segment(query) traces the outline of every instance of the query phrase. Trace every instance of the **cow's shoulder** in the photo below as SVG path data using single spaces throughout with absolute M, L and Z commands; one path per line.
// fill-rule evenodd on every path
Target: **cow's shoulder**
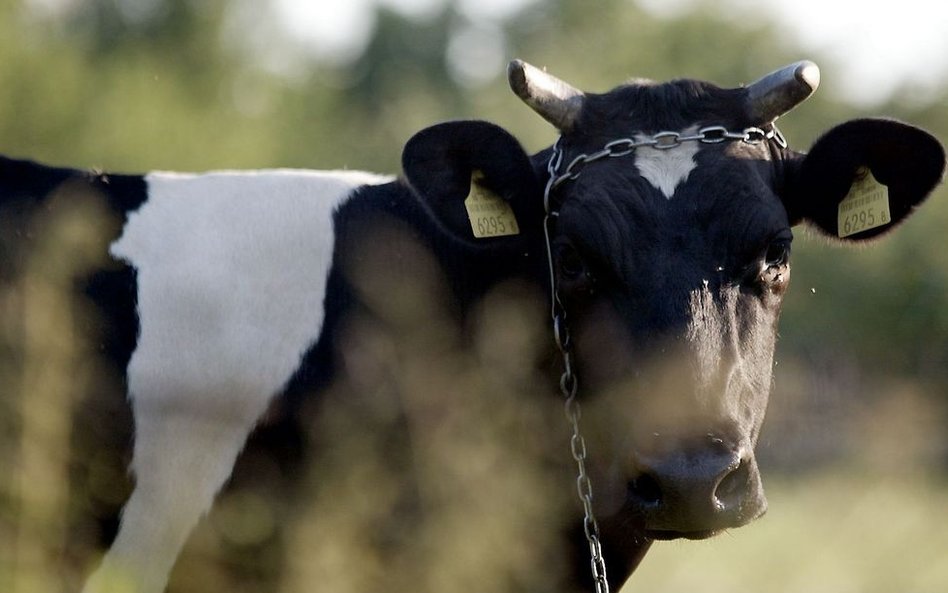
M 161 398 L 176 392 L 184 397 L 223 398 L 228 406 L 244 404 L 258 412 L 292 375 L 304 354 L 320 335 L 325 317 L 324 303 L 335 243 L 333 213 L 361 186 L 386 182 L 389 178 L 368 173 L 270 170 L 262 171 L 224 171 L 199 174 L 153 173 L 146 175 L 148 199 L 129 219 L 120 237 L 111 247 L 112 254 L 137 269 L 140 332 L 138 344 L 129 366 L 129 385 L 134 398 Z

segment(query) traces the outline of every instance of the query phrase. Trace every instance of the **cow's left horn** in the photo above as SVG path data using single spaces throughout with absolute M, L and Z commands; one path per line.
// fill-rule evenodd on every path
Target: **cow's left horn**
M 813 94 L 820 84 L 820 71 L 817 65 L 810 61 L 800 61 L 773 72 L 747 86 L 747 105 L 748 115 L 755 124 L 763 124 L 770 123 L 783 114 L 788 112 Z
M 535 67 L 520 60 L 512 60 L 508 66 L 508 79 L 510 87 L 524 102 L 545 119 L 561 131 L 568 131 L 575 123 L 581 110 L 585 96 L 583 92 L 563 81 Z

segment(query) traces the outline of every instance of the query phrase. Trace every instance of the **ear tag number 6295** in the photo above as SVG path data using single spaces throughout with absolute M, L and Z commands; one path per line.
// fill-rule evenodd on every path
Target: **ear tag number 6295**
M 854 181 L 849 193 L 839 204 L 838 215 L 838 237 L 843 238 L 888 224 L 892 221 L 889 205 L 888 187 L 877 181 L 868 168 L 863 167 L 858 170 Z
M 479 239 L 505 236 L 518 235 L 520 231 L 513 211 L 509 203 L 483 185 L 484 175 L 480 170 L 473 170 L 471 179 L 470 192 L 464 202 L 468 215 L 474 237 Z

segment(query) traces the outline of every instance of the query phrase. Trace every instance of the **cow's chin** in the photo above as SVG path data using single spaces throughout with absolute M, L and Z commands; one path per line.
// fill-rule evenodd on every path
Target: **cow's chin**
M 619 513 L 605 518 L 599 522 L 601 533 L 602 549 L 608 572 L 610 583 L 616 591 L 636 569 L 653 543 L 653 539 L 647 536 L 640 521 L 634 514 Z M 582 534 L 581 525 L 576 533 L 575 541 L 579 556 L 578 569 L 583 576 L 589 573 L 589 549 Z
M 699 540 L 708 539 L 726 531 L 725 529 L 716 529 L 716 530 L 690 531 L 648 530 L 645 531 L 645 536 L 651 540 L 666 541 L 678 539 Z
M 702 540 L 711 538 L 725 532 L 729 528 L 720 528 L 704 530 L 684 531 L 664 529 L 650 529 L 643 521 L 640 515 L 624 507 L 623 510 L 603 521 L 607 535 L 612 535 L 613 544 L 620 542 L 620 546 L 634 548 L 646 541 L 667 541 L 680 539 L 691 540 Z
M 646 526 L 642 531 L 647 539 L 658 541 L 666 541 L 679 539 L 696 540 L 702 540 L 711 538 L 721 534 L 731 529 L 736 529 L 742 527 L 751 523 L 766 513 L 766 505 L 762 505 L 764 506 L 753 516 L 746 519 L 737 524 L 709 529 L 703 530 L 691 530 L 685 531 L 679 530 L 657 529 L 651 529 Z
M 710 538 L 727 531 L 729 527 L 699 531 L 680 531 L 657 529 L 649 529 L 645 524 L 644 517 L 627 503 L 617 512 L 603 517 L 599 522 L 601 533 L 603 552 L 609 572 L 610 583 L 617 589 L 634 572 L 654 541 L 663 541 L 680 539 L 693 540 L 701 540 Z M 577 574 L 588 575 L 589 565 L 588 549 L 580 525 L 573 535 L 577 553 Z

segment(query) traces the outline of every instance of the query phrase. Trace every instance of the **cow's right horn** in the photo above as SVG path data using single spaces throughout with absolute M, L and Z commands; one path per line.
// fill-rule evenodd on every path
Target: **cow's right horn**
M 512 60 L 508 66 L 508 79 L 511 89 L 528 105 L 546 120 L 562 132 L 568 131 L 575 123 L 581 110 L 585 97 L 584 93 L 565 82 L 521 60 Z

